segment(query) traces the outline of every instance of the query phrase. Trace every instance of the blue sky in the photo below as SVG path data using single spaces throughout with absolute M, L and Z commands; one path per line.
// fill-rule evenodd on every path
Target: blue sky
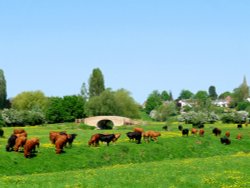
M 115 90 L 123 88 L 131 92 L 131 96 L 141 104 L 153 90 L 165 91 L 172 91 L 174 98 L 178 97 L 182 89 L 187 89 L 195 93 L 199 90 L 208 90 L 209 86 L 215 86 L 218 94 L 227 91 L 232 91 L 241 84 L 245 75 L 250 84 L 250 1 L 246 0 L 176 0 L 172 1 L 164 0 L 95 0 L 91 1 L 79 0 L 70 1 L 66 0 L 45 0 L 41 1 L 23 0 L 0 1 L 0 67 L 4 72 L 7 83 L 7 94 L 9 99 L 24 91 L 42 90 L 46 96 L 60 96 L 78 94 L 83 82 L 87 83 L 93 68 L 100 68 L 104 76 L 105 86 Z

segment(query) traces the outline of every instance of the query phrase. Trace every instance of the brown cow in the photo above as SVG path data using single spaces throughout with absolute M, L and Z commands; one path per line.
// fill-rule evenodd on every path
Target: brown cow
M 18 137 L 22 137 L 21 136 L 27 137 L 27 132 L 21 132 L 23 133 L 18 133 L 14 134 Z
M 198 130 L 194 128 L 191 129 L 191 134 L 196 135 L 198 132 Z
M 27 158 L 32 156 L 32 152 L 35 152 L 36 146 L 39 147 L 40 143 L 38 138 L 34 138 L 27 140 L 25 145 L 24 146 L 24 157 L 25 157 Z
M 236 138 L 237 139 L 239 140 L 242 139 L 242 135 L 243 134 L 239 133 Z
M 100 134 L 94 134 L 94 136 L 93 134 L 88 142 L 88 145 L 91 146 L 91 145 L 96 146 L 100 145 L 99 144 Z
M 202 136 L 204 136 L 205 131 L 203 130 L 205 129 L 200 129 L 199 131 L 199 135 Z
M 152 140 L 157 141 L 157 137 L 162 135 L 160 134 L 162 133 L 150 130 L 148 132 L 147 130 L 144 134 L 143 132 L 143 136 L 145 141 L 149 142 L 149 138 Z
M 56 136 L 55 146 L 56 148 L 56 154 L 59 154 L 63 152 L 63 148 L 65 147 L 68 140 L 68 138 L 67 134 L 64 134 L 60 135 L 60 134 Z
M 225 136 L 229 138 L 230 136 L 230 132 L 228 131 L 226 131 Z
M 17 137 L 15 142 L 14 151 L 18 152 L 18 151 L 20 147 L 24 147 L 25 144 L 27 140 L 27 137 L 23 136 L 18 136 L 20 137 Z

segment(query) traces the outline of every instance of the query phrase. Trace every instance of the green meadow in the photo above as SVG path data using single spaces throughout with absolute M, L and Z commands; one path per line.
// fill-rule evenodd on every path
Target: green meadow
M 149 123 L 143 126 L 144 130 L 154 130 L 162 132 L 157 142 L 145 143 L 142 139 L 142 144 L 137 144 L 129 141 L 126 135 L 127 132 L 132 131 L 133 126 L 128 126 L 116 127 L 112 130 L 91 130 L 87 126 L 70 123 L 65 124 L 60 124 L 37 126 L 30 126 L 24 127 L 28 134 L 28 138 L 37 137 L 40 139 L 40 146 L 37 150 L 36 156 L 30 159 L 24 158 L 22 151 L 18 152 L 6 152 L 5 147 L 8 138 L 12 132 L 13 128 L 3 128 L 5 132 L 4 137 L 0 139 L 0 187 L 44 187 L 48 188 L 61 187 L 135 187 L 198 187 L 219 187 L 223 188 L 234 187 L 250 187 L 250 126 L 237 129 L 237 124 L 206 124 L 204 129 L 205 133 L 204 137 L 190 134 L 188 137 L 183 137 L 178 129 L 178 123 L 169 124 L 170 131 L 161 130 L 164 124 L 158 123 Z M 60 131 L 65 131 L 78 134 L 73 144 L 72 148 L 65 148 L 65 152 L 59 155 L 55 153 L 55 147 L 49 142 L 49 130 Z M 99 147 L 89 147 L 87 143 L 91 135 L 96 133 L 120 133 L 122 134 L 116 143 L 111 143 L 109 147 L 104 143 L 101 143 Z M 230 131 L 231 145 L 224 145 L 220 143 L 220 138 L 213 135 L 211 130 L 215 127 L 222 129 L 222 136 L 226 131 Z M 235 138 L 238 132 L 244 136 L 240 141 Z M 191 128 L 191 125 L 182 125 L 185 127 Z

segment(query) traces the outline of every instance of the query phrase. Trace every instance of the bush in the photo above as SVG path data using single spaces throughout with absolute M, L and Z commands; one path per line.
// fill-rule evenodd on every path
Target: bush
M 245 123 L 247 121 L 248 117 L 248 115 L 249 113 L 245 111 L 237 111 L 239 112 L 234 112 L 226 113 L 222 115 L 221 120 L 224 123 Z

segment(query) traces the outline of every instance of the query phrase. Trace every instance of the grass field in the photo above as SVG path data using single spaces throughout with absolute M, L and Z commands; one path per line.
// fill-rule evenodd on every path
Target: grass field
M 6 152 L 5 147 L 8 138 L 12 132 L 14 128 L 3 128 L 5 132 L 5 137 L 0 139 L 0 187 L 7 187 L 103 187 L 189 187 L 250 187 L 250 127 L 244 127 L 240 130 L 237 129 L 235 124 L 221 124 L 205 125 L 205 137 L 196 136 L 182 137 L 181 132 L 177 129 L 178 123 L 169 125 L 171 131 L 162 131 L 163 124 L 157 123 L 152 123 L 142 126 L 145 130 L 154 130 L 161 131 L 161 136 L 158 142 L 154 142 L 138 144 L 130 142 L 126 136 L 126 132 L 131 131 L 133 126 L 122 127 L 112 130 L 96 130 L 84 129 L 80 126 L 73 123 L 69 124 L 45 125 L 44 126 L 24 127 L 28 134 L 28 138 L 35 137 L 40 138 L 41 142 L 40 147 L 34 158 L 29 159 L 25 159 L 22 152 Z M 71 148 L 66 148 L 64 153 L 60 155 L 55 154 L 55 148 L 49 141 L 48 135 L 51 130 L 61 131 L 65 130 L 69 133 L 77 133 L 78 135 Z M 86 144 L 93 133 L 122 133 L 122 135 L 116 143 L 111 143 L 109 147 L 101 143 L 99 147 L 90 147 Z M 224 136 L 225 131 L 231 131 L 231 145 L 224 145 L 220 143 L 219 138 L 212 135 L 212 131 L 213 127 L 220 127 Z M 238 141 L 235 137 L 239 132 L 243 134 L 243 139 Z M 192 127 L 189 125 L 184 125 L 184 127 Z

